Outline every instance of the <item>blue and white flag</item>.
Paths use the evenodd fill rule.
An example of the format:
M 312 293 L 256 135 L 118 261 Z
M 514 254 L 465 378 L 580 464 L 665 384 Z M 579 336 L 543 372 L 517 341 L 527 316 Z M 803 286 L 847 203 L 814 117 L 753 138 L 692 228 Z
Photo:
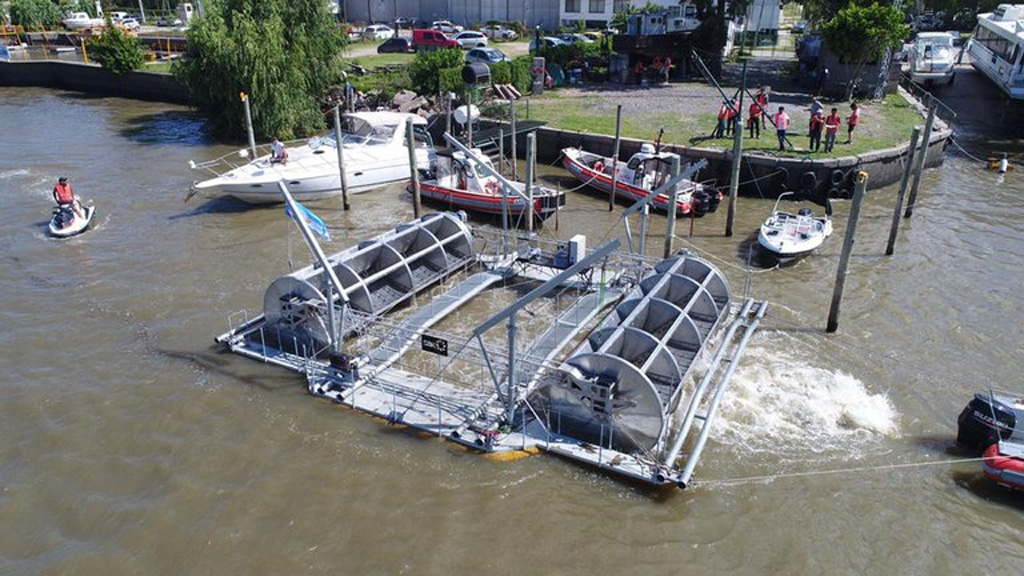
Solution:
M 298 202 L 294 202 L 298 208 L 305 223 L 312 231 L 326 240 L 330 241 L 330 234 L 327 225 L 316 215 Z M 286 213 L 290 218 L 295 219 L 295 215 L 291 210 L 290 206 L 286 205 Z

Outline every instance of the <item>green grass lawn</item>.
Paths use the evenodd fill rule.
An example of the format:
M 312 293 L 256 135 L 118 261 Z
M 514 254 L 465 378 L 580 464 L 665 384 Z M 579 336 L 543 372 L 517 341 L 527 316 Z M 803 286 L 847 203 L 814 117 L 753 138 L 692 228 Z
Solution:
M 163 73 L 167 74 L 171 73 L 171 61 L 155 61 L 153 62 L 147 62 L 140 71 L 150 73 Z
M 402 65 L 409 64 L 415 58 L 415 54 L 407 54 L 390 53 L 386 54 L 377 54 L 366 56 L 361 56 L 350 58 L 346 57 L 345 60 L 352 62 L 366 68 L 372 69 L 379 66 Z
M 854 134 L 854 143 L 847 145 L 838 143 L 846 140 L 845 120 L 850 110 L 848 103 L 825 103 L 826 113 L 836 106 L 843 121 L 834 151 L 827 155 L 820 151 L 812 154 L 808 149 L 807 123 L 809 115 L 805 108 L 789 109 L 791 128 L 787 134 L 794 149 L 779 153 L 776 134 L 769 123 L 758 139 L 752 139 L 744 131 L 744 150 L 760 151 L 786 157 L 829 157 L 854 155 L 895 146 L 908 141 L 914 125 L 923 124 L 923 118 L 899 95 L 891 94 L 884 101 L 861 103 L 861 121 Z M 558 91 L 550 91 L 538 98 L 531 98 L 529 106 L 529 119 L 544 121 L 550 127 L 577 132 L 615 135 L 615 101 L 596 95 L 575 93 L 570 97 Z M 712 148 L 732 148 L 732 138 L 712 139 L 708 137 L 718 121 L 712 112 L 686 116 L 672 111 L 642 110 L 629 113 L 624 106 L 621 132 L 624 137 L 654 141 L 660 128 L 666 129 L 661 142 Z M 526 102 L 517 103 L 517 117 L 527 119 Z M 709 98 L 709 108 L 717 108 L 717 103 Z

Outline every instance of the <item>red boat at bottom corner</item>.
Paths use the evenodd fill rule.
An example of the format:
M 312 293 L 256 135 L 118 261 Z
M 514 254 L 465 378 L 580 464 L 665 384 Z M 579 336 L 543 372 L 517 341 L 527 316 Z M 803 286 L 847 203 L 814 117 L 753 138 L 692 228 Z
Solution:
M 635 202 L 649 196 L 671 178 L 671 168 L 674 162 L 681 162 L 679 154 L 657 151 L 651 143 L 644 143 L 638 153 L 633 154 L 629 161 L 615 163 L 617 174 L 615 185 L 615 197 Z M 577 180 L 608 193 L 612 189 L 613 159 L 576 148 L 566 148 L 562 151 L 563 165 Z M 690 215 L 699 216 L 716 211 L 723 195 L 716 189 L 693 181 L 685 180 L 677 185 L 678 194 L 676 204 L 677 215 Z M 651 202 L 655 208 L 667 212 L 669 200 L 666 194 L 660 194 Z
M 513 189 L 509 194 L 503 193 L 503 183 L 477 164 L 483 163 L 493 170 L 493 163 L 476 149 L 476 158 L 471 159 L 462 151 L 438 151 L 436 167 L 420 184 L 422 198 L 444 205 L 451 209 L 459 209 L 491 215 L 502 215 L 504 204 L 510 216 L 517 217 L 527 214 L 529 204 L 524 183 L 509 182 Z M 546 219 L 565 205 L 565 192 L 535 185 L 529 191 L 533 198 L 533 216 L 540 220 Z M 407 189 L 412 192 L 411 182 Z
M 990 392 L 986 393 L 976 393 L 974 397 L 962 411 L 958 418 L 957 442 L 968 447 L 983 451 L 982 473 L 988 479 L 1000 485 L 1019 491 L 1024 491 L 1024 397 L 1001 393 Z

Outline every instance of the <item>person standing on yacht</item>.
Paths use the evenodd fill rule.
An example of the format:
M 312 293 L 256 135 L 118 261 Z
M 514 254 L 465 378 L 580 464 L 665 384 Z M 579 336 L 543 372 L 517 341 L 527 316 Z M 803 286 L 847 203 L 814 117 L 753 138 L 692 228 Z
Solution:
M 276 137 L 272 140 L 271 147 L 272 152 L 270 161 L 272 165 L 276 163 L 286 164 L 288 159 L 288 153 L 284 144 Z

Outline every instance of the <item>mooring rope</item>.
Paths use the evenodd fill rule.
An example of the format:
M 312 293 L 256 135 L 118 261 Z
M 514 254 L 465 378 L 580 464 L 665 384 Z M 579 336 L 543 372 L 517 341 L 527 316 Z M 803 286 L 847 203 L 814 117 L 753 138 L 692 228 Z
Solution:
M 700 480 L 694 481 L 695 486 L 728 487 L 754 483 L 765 483 L 780 479 L 822 476 L 838 474 L 921 468 L 936 466 L 950 466 L 959 464 L 983 462 L 995 458 L 978 457 L 963 459 L 921 462 L 854 467 L 840 469 L 799 472 L 791 472 L 754 476 L 720 479 Z
M 963 154 L 977 162 L 988 164 L 989 160 L 982 159 L 969 153 L 957 142 L 957 138 L 953 137 L 949 139 L 953 145 L 960 150 Z

